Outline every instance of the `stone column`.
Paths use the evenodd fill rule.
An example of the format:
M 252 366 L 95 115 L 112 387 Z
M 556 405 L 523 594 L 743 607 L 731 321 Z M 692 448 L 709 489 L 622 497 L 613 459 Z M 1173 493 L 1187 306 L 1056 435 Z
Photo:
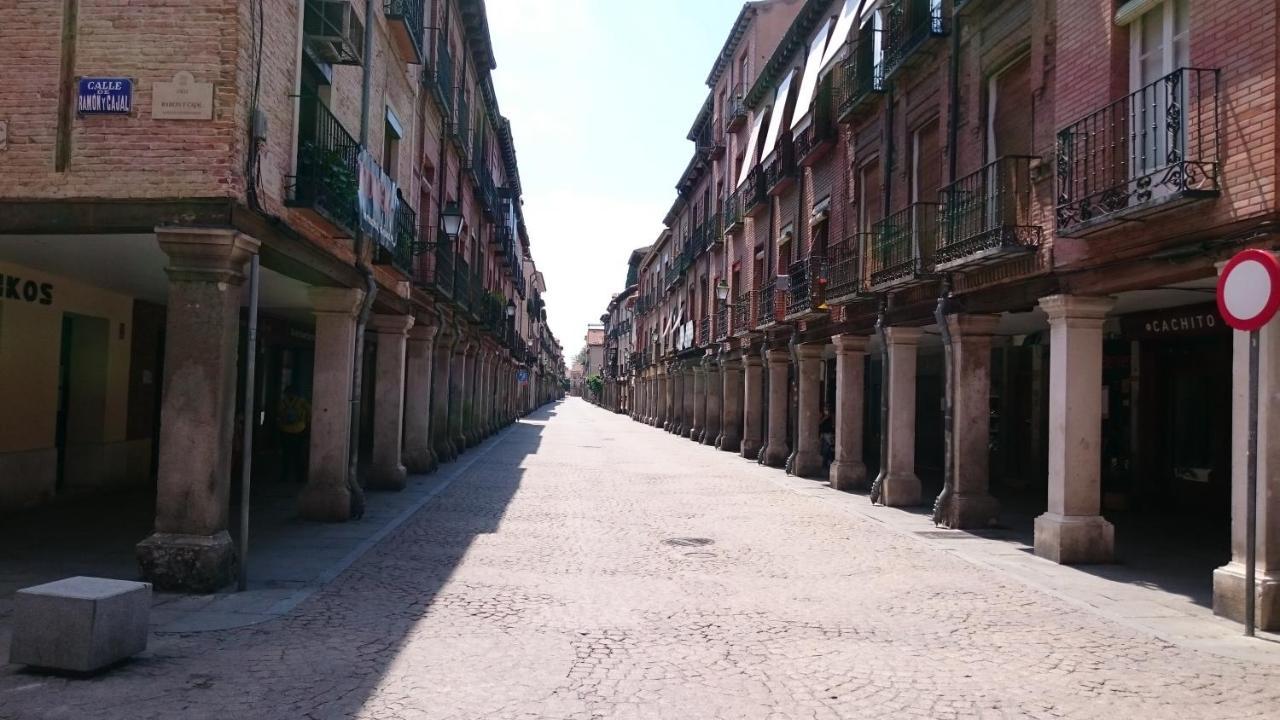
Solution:
M 154 533 L 135 547 L 142 575 L 158 589 L 204 593 L 213 592 L 231 581 L 235 565 L 235 551 L 227 529 L 235 400 L 240 297 L 246 263 L 258 252 L 259 242 L 229 229 L 156 228 L 157 240 L 167 256 L 168 295 L 155 522 Z
M 466 439 L 464 435 L 464 422 L 467 406 L 467 355 L 475 349 L 470 338 L 460 336 L 455 346 L 449 380 L 449 413 L 448 424 L 450 441 L 456 453 L 461 454 L 467 447 Z
M 748 459 L 757 459 L 762 447 L 762 437 L 764 413 L 763 396 L 763 362 L 758 353 L 752 352 L 749 348 L 744 350 L 743 359 L 744 372 L 743 387 L 743 429 L 740 454 Z
M 686 364 L 682 371 L 684 376 L 683 395 L 683 422 L 681 427 L 680 436 L 687 438 L 692 437 L 696 420 L 695 401 L 697 390 L 697 383 L 696 374 L 692 365 Z
M 863 336 L 844 334 L 833 337 L 836 353 L 835 458 L 829 470 L 829 481 L 832 488 L 843 492 L 866 489 L 866 469 L 863 458 L 864 382 L 867 338 Z
M 1105 316 L 1115 302 L 1110 298 L 1055 295 L 1039 300 L 1050 322 L 1050 354 L 1048 496 L 1047 512 L 1034 520 L 1034 542 L 1036 554 L 1063 564 L 1111 562 L 1114 550 L 1114 527 L 1100 515 L 1100 468 L 1101 440 L 1102 330 Z
M 480 358 L 483 351 L 481 344 L 477 341 L 473 341 L 466 355 L 464 399 L 462 405 L 464 411 L 462 433 L 465 443 L 464 447 L 470 448 L 479 442 L 477 423 L 478 417 L 477 411 L 480 394 Z
M 883 462 L 880 502 L 888 506 L 916 506 L 922 503 L 921 483 L 915 473 L 916 386 L 918 341 L 923 331 L 917 327 L 886 327 L 885 332 L 889 353 L 889 414 L 887 426 L 887 457 Z
M 669 371 L 670 378 L 669 405 L 669 414 L 667 430 L 674 434 L 679 434 L 683 419 L 683 375 L 682 368 L 673 362 Z
M 348 470 L 351 424 L 352 373 L 355 354 L 358 350 L 356 331 L 357 313 L 364 293 L 358 289 L 314 287 L 309 290 L 315 318 L 315 354 L 313 375 L 312 410 L 308 481 L 299 498 L 299 514 L 306 519 L 320 521 L 346 521 L 351 515 L 351 490 L 348 484 Z
M 741 448 L 743 383 L 742 374 L 742 361 L 740 357 L 730 356 L 722 359 L 722 423 L 720 437 L 717 442 L 718 449 L 729 452 L 736 452 Z
M 999 315 L 953 315 L 948 317 L 952 339 L 952 349 L 955 384 L 953 412 L 953 493 L 941 524 L 954 528 L 986 528 L 995 520 L 999 511 L 999 503 L 989 492 L 989 459 L 990 399 L 992 336 L 999 322 Z
M 494 389 L 493 377 L 495 356 L 493 351 L 482 346 L 477 362 L 480 381 L 477 386 L 479 394 L 477 401 L 477 440 L 488 437 L 492 432 L 489 415 Z
M 798 372 L 797 392 L 798 396 L 797 447 L 792 471 L 797 476 L 807 478 L 824 477 L 825 466 L 821 451 L 821 382 L 823 355 L 826 343 L 805 343 L 797 346 Z
M 707 375 L 704 360 L 700 359 L 694 362 L 691 369 L 693 376 L 693 420 L 689 437 L 696 442 L 702 442 L 705 431 L 705 425 L 707 405 Z
M 761 462 L 765 465 L 779 468 L 784 467 L 790 452 L 788 432 L 789 398 L 788 386 L 790 362 L 789 349 L 784 346 L 768 348 L 766 357 L 769 375 L 769 388 L 767 404 L 767 416 L 768 420 L 766 445 L 761 452 Z
M 458 450 L 454 444 L 451 431 L 452 423 L 451 417 L 458 411 L 453 404 L 452 385 L 455 381 L 452 374 L 459 336 L 456 326 L 442 323 L 436 346 L 433 367 L 432 392 L 432 434 L 434 451 L 439 462 L 448 462 L 457 457 Z
M 711 356 L 705 363 L 706 385 L 706 411 L 704 423 L 704 431 L 702 441 L 705 445 L 716 446 L 721 439 L 722 419 L 722 384 L 720 368 L 720 358 Z
M 1258 438 L 1257 459 L 1257 526 L 1255 576 L 1255 621 L 1259 630 L 1280 631 L 1280 325 L 1273 321 L 1259 331 Z M 1231 462 L 1231 561 L 1213 572 L 1213 607 L 1215 614 L 1244 622 L 1246 552 L 1247 450 L 1248 426 L 1248 373 L 1249 333 L 1234 331 L 1233 336 L 1233 356 Z
M 372 462 L 366 482 L 371 489 L 390 490 L 402 490 L 407 482 L 407 471 L 402 462 L 402 439 L 405 401 L 406 340 L 408 331 L 415 321 L 412 315 L 371 315 L 368 327 L 377 334 L 377 352 L 374 382 L 374 430 Z
M 438 466 L 438 460 L 433 448 L 431 402 L 433 390 L 432 381 L 435 342 L 438 326 L 433 320 L 419 320 L 408 332 L 406 356 L 406 377 L 403 462 L 409 473 L 420 474 L 432 471 Z

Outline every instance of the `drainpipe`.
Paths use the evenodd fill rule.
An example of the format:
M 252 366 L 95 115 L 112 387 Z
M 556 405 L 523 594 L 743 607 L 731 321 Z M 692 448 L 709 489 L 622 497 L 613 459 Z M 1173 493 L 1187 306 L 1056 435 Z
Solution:
M 363 363 L 364 334 L 377 292 L 377 286 L 372 270 L 365 262 L 365 241 L 361 222 L 357 222 L 354 249 L 356 270 L 364 278 L 365 294 L 360 306 L 355 329 L 355 341 L 350 400 L 350 421 L 347 483 L 350 496 L 350 509 L 351 519 L 359 519 L 363 515 L 365 504 L 364 494 L 358 480 L 359 434 Z M 365 30 L 364 45 L 366 53 L 362 69 L 360 133 L 360 147 L 363 153 L 368 151 L 372 76 L 372 50 L 374 42 L 375 10 L 374 0 L 365 0 Z
M 943 344 L 944 374 L 943 408 L 944 440 L 944 465 L 943 488 L 935 502 L 932 518 L 935 525 L 947 524 L 955 484 L 954 400 L 956 386 L 952 338 L 947 319 L 950 309 L 951 280 L 944 274 L 935 311 L 935 320 L 939 327 Z M 948 187 L 955 182 L 957 173 L 958 111 L 958 86 L 960 37 L 958 17 L 952 30 L 949 75 L 948 162 Z M 948 232 L 950 220 L 944 212 L 943 216 L 946 222 L 941 231 Z

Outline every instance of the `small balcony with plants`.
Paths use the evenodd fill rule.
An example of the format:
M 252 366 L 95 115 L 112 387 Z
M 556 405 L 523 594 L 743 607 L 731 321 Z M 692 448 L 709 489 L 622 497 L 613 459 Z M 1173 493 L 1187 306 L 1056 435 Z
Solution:
M 886 8 L 886 32 L 884 38 L 884 75 L 887 80 L 898 72 L 913 67 L 925 57 L 923 51 L 933 40 L 946 36 L 950 31 L 950 18 L 943 0 L 893 0 Z
M 340 234 L 352 237 L 358 226 L 359 144 L 318 97 L 305 95 L 300 101 L 297 173 L 292 179 L 288 201 L 289 206 L 307 211 L 333 227 Z
M 868 246 L 870 238 L 875 236 L 870 233 L 855 233 L 828 250 L 826 299 L 827 305 L 844 304 L 859 298 L 863 292 L 863 269 L 862 265 L 863 249 Z
M 812 253 L 810 256 L 793 263 L 788 268 L 789 285 L 786 295 L 786 307 L 784 319 L 790 321 L 809 319 L 827 313 L 827 305 L 825 296 L 828 279 L 827 256 Z
M 942 229 L 934 259 L 935 269 L 941 271 L 973 268 L 1032 252 L 1042 244 L 1043 229 L 1032 221 L 1032 196 L 1031 164 L 1038 158 L 1027 156 L 1005 156 L 962 178 L 943 190 Z
M 743 86 L 740 82 L 729 91 L 725 111 L 725 129 L 729 132 L 736 132 L 744 126 L 748 117 L 748 109 L 745 102 L 745 91 Z
M 883 292 L 921 284 L 932 280 L 934 252 L 938 241 L 938 223 L 941 207 L 940 203 L 916 202 L 876 223 L 867 256 L 868 291 Z
M 835 144 L 835 123 L 832 109 L 833 89 L 833 78 L 829 73 L 818 85 L 810 110 L 811 116 L 810 121 L 802 128 L 795 132 L 793 143 L 795 157 L 801 167 L 810 166 L 819 159 Z
M 1219 93 L 1219 69 L 1181 68 L 1090 114 L 1057 132 L 1057 190 L 1056 213 L 1057 234 L 1067 237 L 1082 236 L 1220 194 Z
M 385 12 L 394 45 L 402 61 L 408 64 L 423 64 L 425 57 L 423 41 L 424 17 L 424 0 L 385 0 Z

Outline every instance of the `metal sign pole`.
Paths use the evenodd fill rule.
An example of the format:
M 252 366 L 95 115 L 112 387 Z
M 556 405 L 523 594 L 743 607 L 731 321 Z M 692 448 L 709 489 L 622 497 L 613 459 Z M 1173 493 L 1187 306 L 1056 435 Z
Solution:
M 1245 618 L 1245 635 L 1252 638 L 1255 634 L 1255 585 L 1257 497 L 1258 388 L 1259 364 L 1259 331 L 1254 330 L 1249 333 L 1249 352 L 1248 431 L 1246 501 L 1246 553 L 1244 610 Z
M 238 590 L 244 592 L 247 588 L 251 478 L 254 428 L 256 421 L 256 392 L 255 388 L 259 289 L 259 257 L 256 253 L 251 259 L 250 292 L 248 319 L 242 453 L 239 549 Z

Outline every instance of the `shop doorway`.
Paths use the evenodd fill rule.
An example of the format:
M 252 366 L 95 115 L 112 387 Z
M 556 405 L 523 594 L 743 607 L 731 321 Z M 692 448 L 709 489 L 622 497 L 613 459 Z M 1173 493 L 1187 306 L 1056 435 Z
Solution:
M 57 459 L 56 492 L 60 494 L 76 484 L 76 480 L 90 470 L 84 463 L 92 460 L 91 450 L 103 442 L 105 435 L 109 322 L 104 318 L 64 313 L 61 326 L 55 441 Z

